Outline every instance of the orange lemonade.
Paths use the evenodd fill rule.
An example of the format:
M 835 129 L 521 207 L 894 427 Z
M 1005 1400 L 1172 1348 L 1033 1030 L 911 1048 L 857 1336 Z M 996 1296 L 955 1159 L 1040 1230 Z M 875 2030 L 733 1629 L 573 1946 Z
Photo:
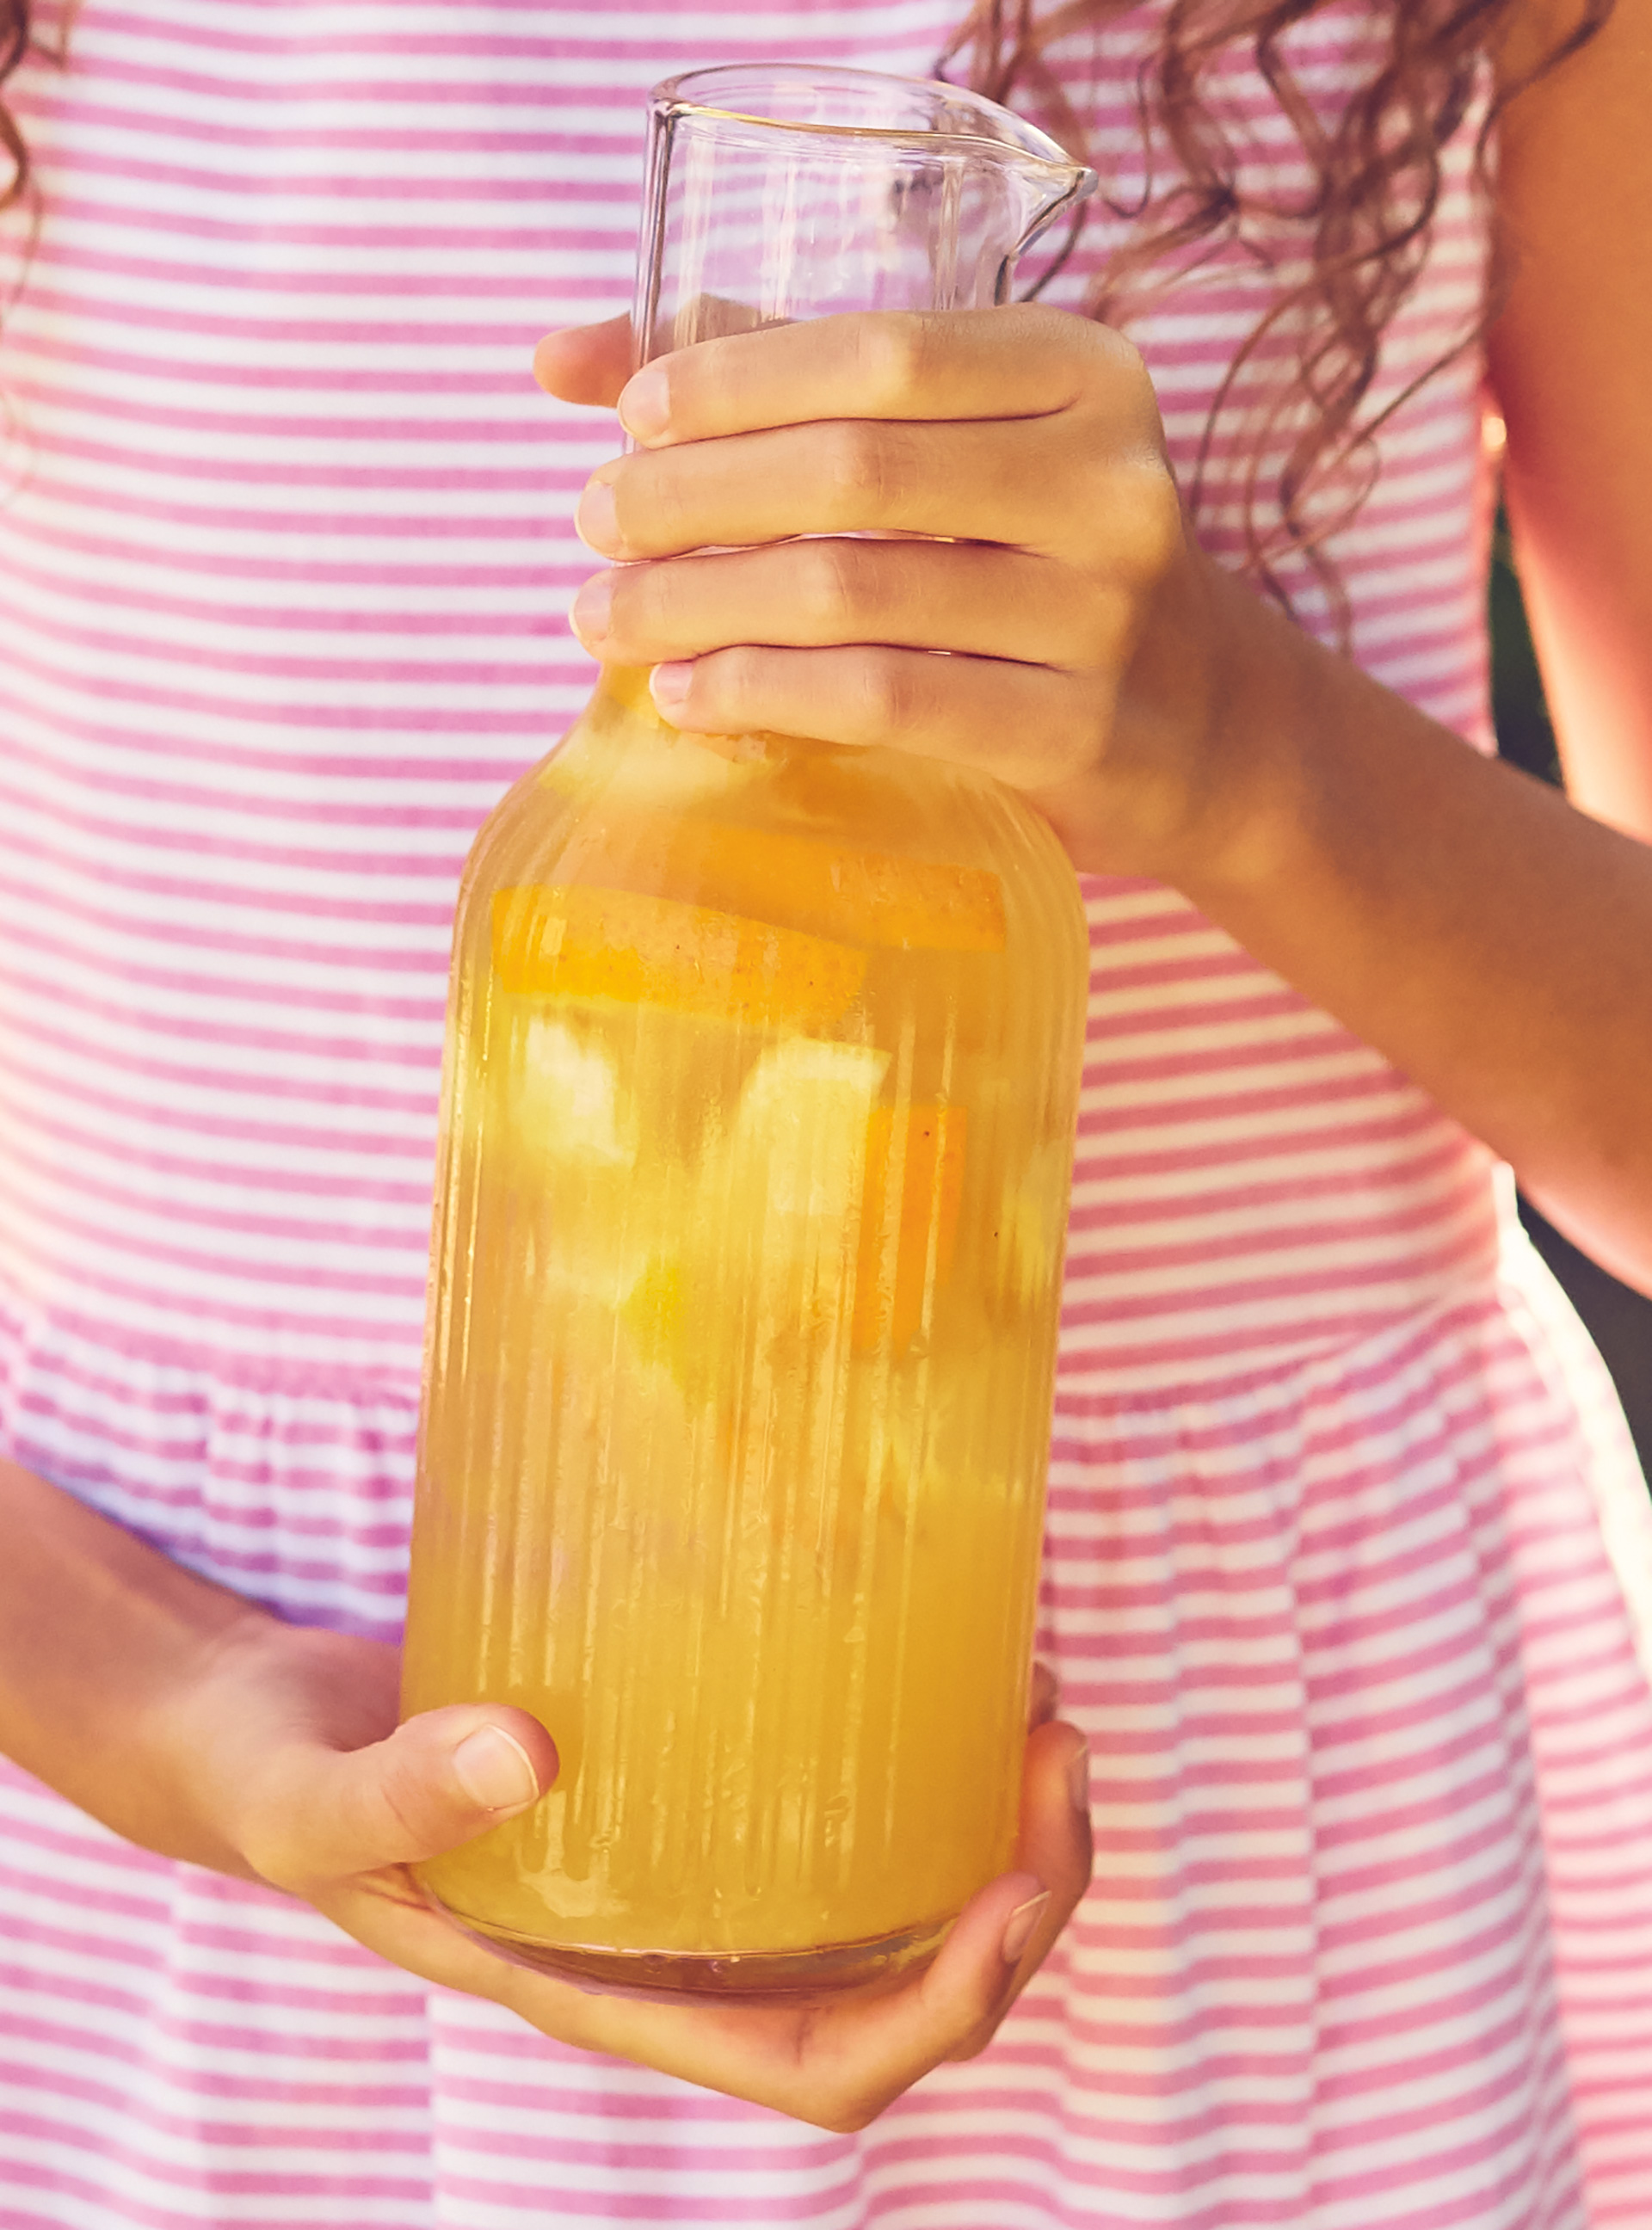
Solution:
M 1047 826 L 997 785 L 895 754 L 757 738 L 712 749 L 661 724 L 637 675 L 610 674 L 570 741 L 508 797 L 478 841 L 460 904 L 406 1660 L 404 1710 L 487 1698 L 533 1711 L 558 1745 L 560 1779 L 531 1811 L 418 1871 L 427 1891 L 466 1925 L 552 1970 L 653 1988 L 765 1993 L 860 1981 L 927 1955 L 966 1898 L 1012 1858 L 1087 956 L 1072 870 Z

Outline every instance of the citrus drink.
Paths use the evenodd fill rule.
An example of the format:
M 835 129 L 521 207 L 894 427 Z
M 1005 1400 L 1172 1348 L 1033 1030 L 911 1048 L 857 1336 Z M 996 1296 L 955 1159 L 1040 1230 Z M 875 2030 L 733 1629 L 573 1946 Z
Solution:
M 529 1812 L 418 1870 L 426 1889 L 465 1924 L 553 1970 L 655 1988 L 765 1993 L 860 1981 L 926 1955 L 967 1898 L 1012 1858 L 1087 962 L 1073 873 L 1046 825 L 996 785 L 895 754 L 766 740 L 711 749 L 660 724 L 636 676 L 614 674 L 567 744 L 507 799 L 477 844 L 459 909 L 403 1707 L 478 1698 L 520 1704 L 550 1730 L 562 1761 L 555 1789 Z

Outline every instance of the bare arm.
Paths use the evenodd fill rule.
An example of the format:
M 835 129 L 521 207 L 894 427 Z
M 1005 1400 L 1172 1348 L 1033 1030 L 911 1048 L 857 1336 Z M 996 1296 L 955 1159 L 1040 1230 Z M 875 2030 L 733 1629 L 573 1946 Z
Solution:
M 287 1627 L 250 1602 L 192 1574 L 99 1512 L 14 1464 L 0 1465 L 0 1750 L 118 1833 L 147 1848 L 247 1879 L 281 1879 L 322 1865 L 326 1840 L 367 1851 L 410 1834 L 443 1849 L 523 1806 L 555 1773 L 555 1753 L 541 1729 L 524 1712 L 481 1707 L 425 1715 L 393 1743 L 399 1665 L 396 1650 L 352 1637 Z M 307 1861 L 294 1847 L 306 1831 L 315 1846 Z M 502 1727 L 512 1741 L 501 1749 L 490 1731 Z
M 1652 854 L 1505 768 L 1481 765 L 1439 744 L 1422 722 L 1298 644 L 1293 661 L 1298 713 L 1275 793 L 1300 814 L 1273 822 L 1276 845 L 1189 870 L 1188 884 L 1246 943 L 1391 1056 L 1513 1163 L 1527 1189 L 1584 1248 L 1629 1281 L 1652 1291 Z M 1499 211 L 1515 262 L 1512 293 L 1491 340 L 1491 371 L 1507 429 L 1507 490 L 1522 577 L 1571 796 L 1591 815 L 1652 840 L 1652 5 L 1620 0 L 1603 33 L 1513 103 L 1503 139 Z M 1536 0 L 1517 25 L 1502 67 L 1518 76 L 1573 20 L 1569 6 Z M 1268 720 L 1278 686 L 1257 661 L 1256 725 Z M 1321 726 L 1340 739 L 1336 752 L 1303 751 L 1300 738 Z
M 1044 808 L 1081 867 L 1152 875 L 1183 890 L 1255 954 L 1373 1045 L 1507 1159 L 1564 1229 L 1622 1276 L 1652 1290 L 1652 852 L 1461 741 L 1299 632 L 1203 555 L 1185 536 L 1145 372 L 1117 338 L 1049 310 L 925 319 L 841 319 L 707 342 L 650 365 L 620 398 L 642 452 L 600 468 L 581 508 L 581 532 L 603 555 L 633 561 L 581 594 L 575 622 L 601 655 L 653 665 L 661 706 L 685 729 L 887 741 L 989 767 Z M 1652 416 L 1644 398 L 1652 318 L 1652 0 L 1622 0 L 1609 33 L 1525 96 L 1513 113 L 1503 189 L 1524 255 L 1494 358 L 1508 416 L 1511 490 L 1569 760 L 1584 802 L 1639 828 L 1652 823 Z M 614 400 L 625 377 L 619 333 L 600 328 L 546 343 L 539 377 L 571 400 Z M 799 543 L 784 538 L 890 529 L 934 538 Z M 1550 0 L 1535 0 L 1516 42 L 1548 38 Z
M 454 1847 L 526 1808 L 556 1777 L 556 1751 L 527 1713 L 495 1705 L 454 1705 L 397 1724 L 398 1652 L 381 1643 L 291 1626 L 190 1574 L 73 1498 L 11 1465 L 0 1469 L 0 1749 L 119 1833 L 148 1848 L 281 1888 L 306 1900 L 373 1950 L 423 1979 L 496 2001 L 559 2040 L 623 2056 L 831 2127 L 858 2127 L 939 2060 L 979 2050 L 1053 1943 L 1087 1884 L 1090 1861 L 1087 1763 L 1076 1731 L 1055 1720 L 1052 1685 L 1043 1683 L 1028 1746 L 1019 1865 L 973 1898 L 932 1967 L 886 1995 L 849 1995 L 826 2008 L 671 2006 L 594 1995 L 506 1962 L 424 1905 L 407 1866 Z
M 242 1601 L 199 1580 L 74 1500 L 13 1464 L 0 1465 L 0 1535 L 5 1544 L 0 1619 L 0 1750 L 118 1831 L 152 1849 L 244 1875 L 250 1871 L 228 1839 L 202 1816 L 174 1776 L 156 1769 L 162 1750 L 153 1731 L 224 1644 L 256 1614 Z
M 1249 655 L 1234 660 L 1229 736 L 1242 732 L 1254 802 L 1231 839 L 1170 875 L 1250 951 L 1371 1042 L 1507 1160 L 1558 1226 L 1620 1277 L 1652 1291 L 1652 850 L 1586 816 L 1526 775 L 1475 753 L 1266 614 L 1247 629 Z

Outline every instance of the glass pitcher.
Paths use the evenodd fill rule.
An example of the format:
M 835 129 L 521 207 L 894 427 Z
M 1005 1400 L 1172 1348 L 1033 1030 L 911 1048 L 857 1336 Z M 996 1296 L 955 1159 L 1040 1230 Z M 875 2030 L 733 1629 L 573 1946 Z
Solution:
M 716 1996 L 805 1995 L 872 1980 L 931 1956 L 967 1898 L 1013 1861 L 1087 962 L 1074 872 L 1042 819 L 990 778 L 883 748 L 678 735 L 654 711 L 642 672 L 606 670 L 580 723 L 502 802 L 474 847 L 457 910 L 403 1706 L 494 1698 L 524 1705 L 554 1737 L 561 1777 L 530 1811 L 417 1871 L 425 1892 L 468 1928 L 532 1964 L 593 1984 Z M 655 93 L 637 314 L 638 361 L 716 333 L 840 310 L 990 307 L 1007 300 L 1017 250 L 1094 182 L 1040 133 L 970 93 L 857 72 L 735 67 L 679 77 Z

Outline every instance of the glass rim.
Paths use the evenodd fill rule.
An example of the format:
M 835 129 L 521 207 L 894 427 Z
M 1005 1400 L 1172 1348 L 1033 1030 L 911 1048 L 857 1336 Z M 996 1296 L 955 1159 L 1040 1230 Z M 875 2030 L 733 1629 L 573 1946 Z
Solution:
M 675 119 L 697 117 L 769 132 L 778 132 L 910 147 L 944 160 L 952 153 L 989 152 L 998 160 L 1018 160 L 1080 179 L 1094 175 L 1048 134 L 982 94 L 941 80 L 912 78 L 843 65 L 735 62 L 707 66 L 674 74 L 655 86 L 649 97 L 651 110 Z M 993 132 L 926 129 L 920 126 L 829 123 L 765 113 L 701 98 L 695 89 L 735 80 L 782 86 L 787 81 L 812 81 L 850 91 L 894 88 L 943 98 L 947 103 L 1013 127 L 1013 137 Z

